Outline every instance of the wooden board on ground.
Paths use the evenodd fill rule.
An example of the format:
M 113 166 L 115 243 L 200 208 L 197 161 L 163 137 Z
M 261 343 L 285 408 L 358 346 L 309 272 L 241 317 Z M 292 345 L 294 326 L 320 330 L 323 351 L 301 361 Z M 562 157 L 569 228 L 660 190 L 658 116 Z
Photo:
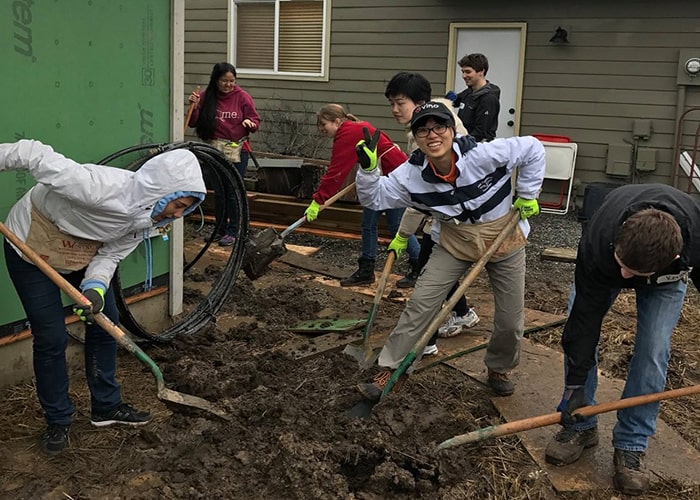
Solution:
M 300 323 L 290 329 L 290 331 L 297 333 L 319 334 L 333 332 L 345 332 L 357 329 L 365 325 L 366 323 L 366 319 L 347 319 L 341 318 L 337 319 L 325 318 L 318 318 L 320 319 L 308 320 Z
M 403 277 L 396 274 L 389 274 L 383 296 L 383 300 L 390 300 L 396 302 L 405 302 L 411 295 L 413 288 L 397 288 L 395 283 Z M 375 298 L 378 283 L 381 273 L 375 271 L 375 281 L 371 284 L 356 286 L 352 286 L 342 287 L 346 290 L 351 291 L 368 297 Z M 332 283 L 323 280 L 323 278 L 317 278 L 316 281 L 321 281 L 324 285 L 341 287 L 340 282 Z
M 514 395 L 506 398 L 493 397 L 492 401 L 507 422 L 554 412 L 560 399 L 563 382 L 563 356 L 559 352 L 531 342 L 526 339 L 522 345 L 521 363 L 512 373 L 517 388 Z M 532 457 L 548 475 L 555 488 L 561 492 L 611 488 L 613 450 L 611 441 L 612 429 L 616 421 L 616 412 L 609 412 L 599 416 L 600 445 L 585 451 L 577 463 L 559 468 L 546 463 L 544 459 L 544 450 L 555 433 L 559 430 L 559 426 L 550 426 L 523 432 L 518 435 Z M 649 440 L 646 464 L 651 473 L 652 482 L 662 479 L 675 479 L 684 483 L 700 484 L 700 453 L 682 439 L 678 433 L 658 418 L 657 423 L 657 434 Z M 482 354 L 475 353 L 447 361 L 447 365 L 454 367 L 473 378 L 485 383 L 486 373 Z M 598 402 L 618 400 L 624 384 L 622 380 L 600 376 L 597 397 Z
M 421 362 L 418 368 L 423 368 L 427 365 L 487 341 L 492 330 L 494 307 L 492 294 L 482 291 L 473 290 L 470 294 L 470 303 L 475 303 L 475 309 L 480 318 L 480 322 L 466 332 L 450 339 L 440 339 L 438 343 L 439 352 L 436 356 L 432 356 Z M 323 335 L 310 340 L 314 344 L 312 350 L 305 350 L 309 355 L 343 346 L 351 341 L 361 339 L 361 331 L 354 336 L 339 337 L 335 334 Z M 525 330 L 531 329 L 560 321 L 565 317 L 525 308 Z M 375 328 L 372 332 L 370 343 L 373 349 L 381 348 L 392 330 Z M 381 316 L 381 304 L 378 312 Z M 302 342 L 305 346 L 308 342 Z
M 546 260 L 560 262 L 575 263 L 577 254 L 577 249 L 573 248 L 559 247 L 548 247 L 543 250 L 540 255 L 540 260 Z
M 288 251 L 276 260 L 285 264 L 310 271 L 315 273 L 338 279 L 346 278 L 350 273 L 340 267 L 332 265 L 327 262 L 316 259 L 309 255 L 304 255 L 291 249 L 293 245 L 287 245 Z

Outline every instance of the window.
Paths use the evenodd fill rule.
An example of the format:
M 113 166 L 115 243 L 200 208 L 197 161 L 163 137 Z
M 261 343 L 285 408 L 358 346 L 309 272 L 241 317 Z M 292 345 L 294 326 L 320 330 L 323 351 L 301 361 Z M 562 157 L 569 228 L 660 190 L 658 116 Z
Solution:
M 253 75 L 276 75 L 326 78 L 328 71 L 327 51 L 330 0 L 234 0 L 232 35 L 233 59 L 238 72 Z

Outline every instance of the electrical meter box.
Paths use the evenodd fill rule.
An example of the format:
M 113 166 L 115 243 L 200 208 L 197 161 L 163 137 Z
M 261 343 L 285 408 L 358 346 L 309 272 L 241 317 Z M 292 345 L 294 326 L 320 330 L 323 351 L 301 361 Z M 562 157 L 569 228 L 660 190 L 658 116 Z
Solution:
M 606 169 L 606 174 L 615 177 L 628 177 L 631 171 L 632 155 L 632 146 L 625 144 L 610 144 L 608 147 Z

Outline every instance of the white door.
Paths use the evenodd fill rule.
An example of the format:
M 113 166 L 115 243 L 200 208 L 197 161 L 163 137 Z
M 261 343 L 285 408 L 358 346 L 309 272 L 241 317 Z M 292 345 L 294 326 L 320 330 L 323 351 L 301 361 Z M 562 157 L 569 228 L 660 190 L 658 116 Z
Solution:
M 526 28 L 526 23 L 450 23 L 447 77 L 447 90 L 453 90 L 457 93 L 467 88 L 461 76 L 461 69 L 457 63 L 460 58 L 469 53 L 483 53 L 488 59 L 490 67 L 485 78 L 501 88 L 499 121 L 498 122 L 497 137 L 511 137 L 519 134 L 520 121 Z

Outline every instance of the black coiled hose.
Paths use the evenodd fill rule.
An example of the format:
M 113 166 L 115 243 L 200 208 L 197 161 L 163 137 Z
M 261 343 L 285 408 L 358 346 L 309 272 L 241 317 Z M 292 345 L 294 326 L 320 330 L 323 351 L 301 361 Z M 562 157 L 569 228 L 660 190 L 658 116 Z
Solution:
M 216 227 L 196 257 L 183 266 L 184 273 L 201 258 L 210 246 L 217 231 L 224 223 L 223 214 L 230 213 L 230 204 L 235 204 L 236 222 L 238 229 L 237 238 L 225 266 L 212 285 L 210 293 L 201 303 L 178 322 L 161 332 L 149 332 L 133 316 L 127 305 L 122 292 L 119 270 L 115 273 L 112 283 L 120 316 L 121 324 L 132 333 L 153 342 L 164 343 L 169 342 L 178 335 L 192 335 L 200 330 L 215 317 L 231 291 L 243 261 L 249 226 L 249 212 L 243 179 L 237 171 L 217 149 L 204 143 L 194 142 L 181 142 L 169 144 L 150 144 L 134 146 L 117 152 L 101 160 L 99 164 L 112 164 L 121 158 L 133 153 L 147 153 L 126 168 L 137 169 L 147 160 L 164 152 L 184 148 L 192 152 L 198 159 L 204 176 L 213 192 L 223 201 L 217 206 Z

